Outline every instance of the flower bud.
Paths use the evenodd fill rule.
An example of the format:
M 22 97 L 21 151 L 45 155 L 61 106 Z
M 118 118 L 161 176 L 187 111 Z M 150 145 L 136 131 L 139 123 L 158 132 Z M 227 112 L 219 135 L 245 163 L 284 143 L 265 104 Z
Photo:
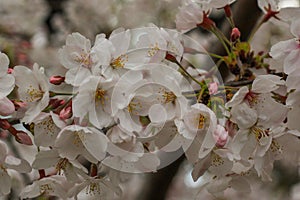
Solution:
M 51 76 L 50 79 L 50 83 L 55 85 L 59 85 L 64 82 L 65 78 L 66 77 L 58 76 Z
M 208 90 L 209 88 L 209 94 L 212 95 L 216 94 L 218 91 L 218 83 L 214 82 L 210 83 L 209 82 Z
M 11 124 L 7 121 L 9 120 L 4 119 L 0 119 L 0 128 L 1 128 L 5 130 L 9 130 L 7 129 L 11 128 Z
M 219 125 L 217 125 L 216 130 L 214 132 L 213 136 L 216 142 L 216 146 L 220 147 L 224 147 L 227 141 L 228 137 L 228 133 L 223 126 Z
M 18 132 L 15 137 L 16 141 L 22 144 L 27 145 L 33 145 L 31 138 L 28 136 L 28 134 L 22 131 L 18 131 Z
M 60 119 L 64 120 L 69 119 L 72 115 L 72 107 L 71 106 L 67 106 L 67 107 L 61 110 L 59 114 Z
M 5 116 L 11 115 L 15 110 L 15 107 L 13 103 L 6 97 L 2 99 L 0 99 L 0 115 Z
M 233 42 L 237 41 L 240 37 L 241 34 L 238 28 L 233 28 L 231 34 L 231 41 Z
M 13 69 L 12 68 L 8 68 L 7 72 L 8 74 L 12 74 L 13 73 Z

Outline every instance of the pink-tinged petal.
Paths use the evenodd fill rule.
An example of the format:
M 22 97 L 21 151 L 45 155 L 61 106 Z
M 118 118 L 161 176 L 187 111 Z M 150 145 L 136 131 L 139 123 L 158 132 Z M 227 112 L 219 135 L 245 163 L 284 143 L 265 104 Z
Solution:
M 46 169 L 51 167 L 55 167 L 55 166 L 60 158 L 59 155 L 58 151 L 54 149 L 55 150 L 41 151 L 36 154 L 36 155 L 35 159 L 32 164 L 32 167 L 35 169 Z
M 256 111 L 255 110 L 250 108 L 246 103 L 242 103 L 233 107 L 231 110 L 231 121 L 235 123 L 239 126 L 240 129 L 246 129 L 252 127 L 257 121 L 258 116 Z
M 288 56 L 284 59 L 284 72 L 289 75 L 289 74 L 293 73 L 295 75 L 300 75 L 300 67 L 299 69 L 300 63 L 300 47 L 297 48 L 299 49 L 296 49 L 290 52 Z
M 9 64 L 9 60 L 6 54 L 2 53 L 0 53 L 0 78 L 5 76 L 6 74 L 7 76 L 7 72 Z
M 45 92 L 41 100 L 36 104 L 31 104 L 27 111 L 26 112 L 24 118 L 23 117 L 22 122 L 26 123 L 30 123 L 34 121 L 34 120 L 47 106 L 49 102 L 49 91 Z
M 298 75 L 290 74 L 287 78 L 286 82 L 287 90 L 287 91 L 291 91 L 293 89 L 297 89 L 295 90 L 300 91 L 300 80 Z
M 291 24 L 291 32 L 296 38 L 300 38 L 300 21 L 298 18 L 297 20 L 293 20 Z
M 0 140 L 0 163 L 3 163 L 4 162 L 6 157 L 8 153 L 8 148 L 5 142 L 4 142 Z
M 30 165 L 27 161 L 23 159 L 19 159 L 9 155 L 9 156 L 6 157 L 5 161 L 5 165 L 7 168 L 15 170 L 21 173 L 27 173 L 31 172 L 32 169 Z
M 282 78 L 281 77 L 273 75 L 259 75 L 254 81 L 252 85 L 252 91 L 256 93 L 265 93 L 273 91 L 279 88 L 280 85 L 284 85 L 285 83 L 285 81 L 280 79 Z
M 116 57 L 121 55 L 127 53 L 127 51 L 129 47 L 131 38 L 131 34 L 130 34 L 129 30 L 126 30 L 126 32 L 123 28 L 119 28 L 119 29 L 114 30 L 110 35 L 109 39 L 115 48 L 116 48 L 114 54 L 115 59 Z
M 32 184 L 25 187 L 20 194 L 21 199 L 33 198 L 41 195 L 42 194 L 47 194 L 47 195 L 60 197 L 62 199 L 67 199 L 68 190 L 70 189 L 72 185 L 68 183 L 64 177 L 62 176 L 56 175 L 52 175 L 54 176 L 46 177 L 44 178 L 33 182 Z
M 5 169 L 0 168 L 0 196 L 9 194 L 10 192 L 11 187 L 12 183 L 11 178 L 7 173 Z
M 91 76 L 91 73 L 89 69 L 83 67 L 79 67 L 77 68 L 73 68 L 67 71 L 65 79 L 65 82 L 74 86 L 80 86 L 84 81 L 84 80 L 90 76 Z
M 279 59 L 283 58 L 289 54 L 292 51 L 298 48 L 298 44 L 296 40 L 294 39 L 290 39 L 285 41 L 280 41 L 280 42 L 272 46 L 270 51 L 270 55 L 275 59 Z
M 190 3 L 190 4 L 180 7 L 178 14 L 176 16 L 176 21 L 175 19 L 177 29 L 183 32 L 186 32 L 192 29 L 197 27 L 197 23 L 198 24 L 202 23 L 203 19 L 203 11 L 199 5 L 193 2 Z
M 40 146 L 48 147 L 49 146 L 53 146 L 56 138 L 58 134 L 60 131 L 61 130 L 57 127 L 52 119 L 51 115 L 49 115 L 45 117 L 45 118 L 38 122 L 35 122 L 34 131 L 34 139 L 35 145 Z
M 0 78 L 0 99 L 1 99 L 5 97 L 12 92 L 13 88 L 14 90 L 15 79 L 12 75 L 8 74 L 8 75 L 1 77 Z
M 14 104 L 7 98 L 5 97 L 2 99 L 0 99 L 0 115 L 5 116 L 11 115 L 11 114 L 15 112 L 15 108 Z
M 239 104 L 242 102 L 249 91 L 248 87 L 244 86 L 240 88 L 237 93 L 233 96 L 231 100 L 224 105 L 228 108 L 229 108 Z
M 294 130 L 293 129 L 300 131 L 299 115 L 300 111 L 300 105 L 299 103 L 297 104 L 292 105 L 292 109 L 288 112 L 287 119 L 287 125 L 290 130 Z
M 93 131 L 91 132 L 86 132 L 86 134 L 83 141 L 82 139 L 82 142 L 83 144 L 89 153 L 93 156 L 99 161 L 103 160 L 106 154 L 107 147 L 108 145 L 108 139 L 105 134 L 101 132 L 94 128 L 89 128 L 90 131 Z

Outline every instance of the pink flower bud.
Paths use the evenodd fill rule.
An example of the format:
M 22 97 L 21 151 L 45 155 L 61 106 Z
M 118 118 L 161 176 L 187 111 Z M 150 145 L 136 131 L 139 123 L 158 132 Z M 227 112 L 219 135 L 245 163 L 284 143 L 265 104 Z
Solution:
M 13 69 L 12 68 L 8 68 L 7 72 L 8 74 L 12 74 L 13 73 Z
M 72 107 L 71 106 L 67 106 L 67 107 L 61 110 L 59 114 L 60 119 L 64 120 L 69 119 L 72 115 Z
M 9 130 L 7 129 L 11 128 L 11 124 L 7 121 L 9 120 L 4 119 L 0 119 L 0 128 L 1 128 L 5 130 Z
M 219 125 L 217 125 L 217 127 L 213 134 L 213 136 L 216 142 L 216 146 L 220 147 L 224 147 L 227 141 L 228 137 L 228 133 L 223 126 Z
M 66 77 L 58 76 L 51 76 L 50 79 L 50 83 L 55 85 L 59 85 L 64 82 L 65 78 Z
M 33 145 L 31 138 L 28 136 L 28 134 L 22 131 L 18 131 L 18 132 L 15 137 L 16 141 L 22 144 L 27 145 Z
M 234 42 L 239 39 L 241 34 L 238 28 L 233 28 L 231 34 L 231 41 Z
M 209 94 L 212 95 L 216 94 L 218 91 L 218 83 L 214 82 L 210 83 L 209 84 L 209 88 L 208 86 L 209 92 Z
M 0 99 L 0 115 L 5 116 L 11 115 L 15 110 L 15 107 L 13 103 L 6 97 L 2 99 Z

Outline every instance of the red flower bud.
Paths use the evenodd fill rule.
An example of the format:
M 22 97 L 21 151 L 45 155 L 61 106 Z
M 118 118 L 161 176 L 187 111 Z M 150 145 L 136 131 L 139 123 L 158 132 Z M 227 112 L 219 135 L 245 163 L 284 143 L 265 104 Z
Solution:
M 18 132 L 15 136 L 16 141 L 22 144 L 27 145 L 33 145 L 31 138 L 28 136 L 28 134 L 22 131 L 18 131 Z
M 0 119 L 0 128 L 5 129 L 3 130 L 8 130 L 11 126 L 11 124 L 7 121 L 9 120 L 4 119 Z
M 59 85 L 64 82 L 65 78 L 66 77 L 58 76 L 51 76 L 50 79 L 50 83 L 55 85 Z
M 231 41 L 234 42 L 239 39 L 241 34 L 238 28 L 233 28 L 231 34 Z
M 73 107 L 69 106 L 65 108 L 60 111 L 59 115 L 60 119 L 64 120 L 69 119 L 72 115 L 72 108 Z

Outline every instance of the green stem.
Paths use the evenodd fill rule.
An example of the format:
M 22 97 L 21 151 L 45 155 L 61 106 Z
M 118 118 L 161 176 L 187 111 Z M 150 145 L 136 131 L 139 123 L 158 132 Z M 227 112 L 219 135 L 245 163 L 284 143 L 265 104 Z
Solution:
M 72 96 L 75 94 L 69 93 L 59 93 L 51 91 L 49 91 L 50 97 L 59 96 Z
M 259 24 L 258 22 L 252 30 L 248 38 L 248 42 L 252 42 L 251 41 L 253 38 L 255 34 L 259 29 L 262 25 L 263 23 L 264 25 L 265 20 L 264 22 L 264 17 L 263 15 L 259 21 Z
M 230 52 L 225 42 L 226 41 L 228 41 L 230 43 L 227 39 L 227 37 L 225 41 L 224 38 L 219 34 L 217 30 L 219 29 L 213 29 L 215 30 L 211 30 L 211 31 L 219 40 L 222 44 L 228 55 L 230 54 Z

